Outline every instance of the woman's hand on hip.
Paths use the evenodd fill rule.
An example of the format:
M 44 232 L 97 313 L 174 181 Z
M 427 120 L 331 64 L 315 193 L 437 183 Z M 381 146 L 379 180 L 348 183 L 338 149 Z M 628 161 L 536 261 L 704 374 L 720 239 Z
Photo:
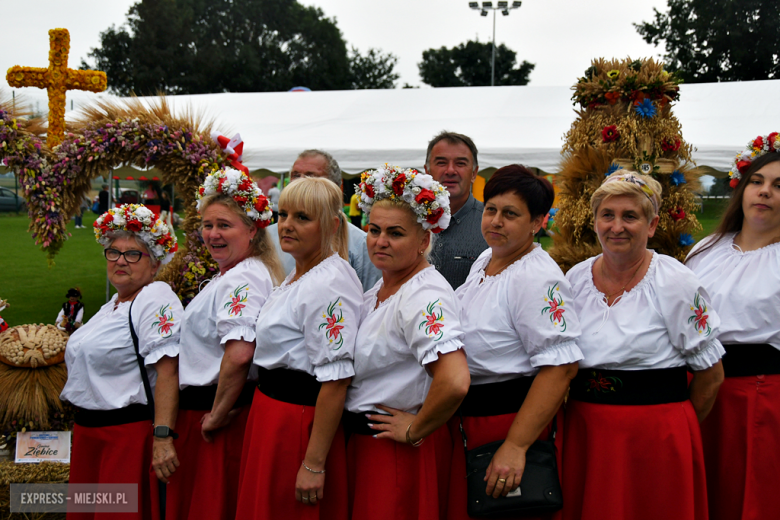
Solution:
M 526 448 L 523 448 L 507 440 L 501 446 L 494 455 L 488 468 L 484 479 L 487 483 L 486 494 L 491 495 L 495 498 L 501 496 L 505 496 L 510 492 L 516 490 L 520 483 L 524 470 L 526 459 Z
M 295 497 L 297 501 L 307 505 L 315 506 L 323 499 L 323 492 L 325 480 L 325 473 L 315 473 L 307 469 L 301 464 L 297 475 L 295 489 Z M 316 471 L 322 471 L 324 468 L 308 466 Z
M 153 439 L 153 457 L 152 466 L 158 479 L 167 484 L 171 476 L 180 464 L 177 455 L 172 438 L 169 437 L 164 439 L 156 438 Z
M 367 415 L 369 421 L 374 424 L 370 427 L 377 431 L 376 438 L 381 439 L 390 439 L 400 443 L 407 443 L 407 429 L 412 422 L 416 419 L 416 415 L 381 405 L 376 406 L 381 410 L 388 413 L 389 415 L 378 414 L 374 415 Z M 417 441 L 416 437 L 412 440 Z

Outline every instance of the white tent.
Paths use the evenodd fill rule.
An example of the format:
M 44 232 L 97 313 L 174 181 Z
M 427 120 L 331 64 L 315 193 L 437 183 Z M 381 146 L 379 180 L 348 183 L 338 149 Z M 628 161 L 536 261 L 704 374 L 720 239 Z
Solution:
M 464 133 L 472 137 L 478 147 L 480 168 L 499 167 L 512 163 L 521 163 L 554 173 L 558 168 L 563 137 L 576 116 L 569 87 L 492 87 L 342 91 L 210 94 L 169 97 L 175 112 L 190 107 L 216 119 L 216 129 L 228 135 L 239 131 L 244 141 L 244 162 L 251 171 L 262 168 L 277 172 L 287 171 L 299 152 L 308 148 L 320 148 L 333 154 L 345 172 L 354 173 L 388 162 L 407 167 L 422 167 L 428 140 L 443 129 Z M 681 99 L 672 108 L 682 125 L 684 138 L 697 149 L 693 156 L 699 166 L 708 166 L 725 173 L 736 152 L 755 136 L 779 130 L 780 106 L 777 102 L 780 80 L 681 85 Z

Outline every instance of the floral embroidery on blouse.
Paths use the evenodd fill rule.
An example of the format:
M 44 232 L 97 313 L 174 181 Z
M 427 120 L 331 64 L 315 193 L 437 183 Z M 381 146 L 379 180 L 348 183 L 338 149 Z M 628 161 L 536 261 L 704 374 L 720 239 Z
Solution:
M 418 330 L 425 327 L 425 334 L 429 337 L 434 338 L 434 342 L 440 340 L 443 336 L 443 309 L 439 308 L 437 316 L 435 305 L 441 306 L 440 300 L 438 299 L 428 304 L 428 305 L 422 313 L 426 319 L 419 324 Z
M 688 323 L 693 322 L 696 329 L 700 334 L 706 331 L 705 336 L 711 335 L 711 327 L 707 322 L 709 315 L 704 313 L 708 312 L 706 303 L 697 291 L 694 300 L 694 304 L 689 308 L 695 313 L 688 318 Z
M 596 395 L 602 393 L 615 392 L 616 390 L 615 384 L 618 383 L 622 388 L 623 384 L 620 378 L 612 376 L 604 377 L 600 372 L 592 371 L 591 372 L 592 377 L 584 381 L 587 386 L 586 392 L 592 392 Z
M 318 330 L 320 330 L 325 326 L 325 337 L 329 340 L 329 344 L 333 344 L 335 341 L 336 346 L 332 350 L 339 350 L 343 345 L 344 339 L 341 330 L 345 327 L 340 323 L 344 323 L 343 315 L 341 309 L 337 309 L 336 306 L 341 307 L 340 298 L 333 302 L 328 307 L 326 313 L 322 315 L 327 321 L 319 325 Z
M 560 294 L 556 294 L 556 291 L 559 291 L 558 282 L 548 289 L 547 295 L 544 299 L 547 304 L 548 305 L 541 310 L 541 314 L 548 313 L 553 327 L 561 327 L 561 332 L 565 332 L 567 327 L 564 315 L 565 309 L 563 309 L 564 301 Z
M 242 309 L 246 307 L 245 303 L 248 301 L 249 284 L 244 284 L 236 287 L 236 288 L 230 296 L 231 300 L 224 304 L 223 308 L 229 308 L 228 313 L 229 316 L 234 316 L 238 317 L 243 315 Z
M 173 331 L 172 330 L 174 318 L 172 311 L 168 303 L 160 308 L 159 312 L 154 316 L 158 319 L 152 324 L 152 328 L 157 327 L 158 334 L 164 339 L 172 336 Z

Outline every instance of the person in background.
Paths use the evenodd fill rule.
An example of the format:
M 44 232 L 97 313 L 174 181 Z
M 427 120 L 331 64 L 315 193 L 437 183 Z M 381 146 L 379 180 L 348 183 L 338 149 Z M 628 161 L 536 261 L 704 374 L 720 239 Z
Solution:
M 596 520 L 618 518 L 637 520 L 708 520 L 705 467 L 699 423 L 710 413 L 724 375 L 720 361 L 724 351 L 718 339 L 719 317 L 708 304 L 709 297 L 696 275 L 675 259 L 647 249 L 647 243 L 657 229 L 662 186 L 654 178 L 621 169 L 608 177 L 591 197 L 594 228 L 604 253 L 575 265 L 566 275 L 572 287 L 572 300 L 563 303 L 576 311 L 582 330 L 578 345 L 584 357 L 571 384 L 565 416 L 565 433 L 563 443 L 563 520 Z M 688 384 L 688 369 L 694 374 Z
M 449 227 L 438 235 L 431 257 L 431 262 L 443 275 L 455 290 L 465 282 L 472 265 L 479 255 L 488 247 L 481 231 L 483 204 L 474 198 L 471 192 L 478 170 L 477 148 L 470 138 L 461 134 L 444 131 L 433 138 L 428 145 L 425 163 L 425 171 L 446 188 L 450 195 L 452 218 Z
M 58 329 L 64 331 L 71 333 L 82 326 L 83 320 L 84 308 L 83 304 L 79 301 L 82 297 L 81 290 L 77 287 L 69 289 L 66 294 L 68 301 L 64 303 L 56 319 L 55 324 Z
M 780 465 L 780 330 L 780 184 L 780 141 L 776 133 L 766 136 L 738 158 L 732 170 L 732 182 L 738 182 L 721 222 L 714 233 L 695 246 L 685 262 L 702 280 L 721 319 L 719 338 L 726 350 L 723 362 L 725 378 L 712 411 L 701 425 L 704 448 L 710 520 L 740 520 L 776 518 L 780 510 L 780 495 L 776 490 Z
M 298 157 L 291 168 L 290 175 L 291 182 L 304 177 L 316 177 L 328 179 L 342 189 L 342 175 L 340 167 L 334 158 L 326 152 L 318 150 L 304 150 Z M 382 275 L 370 261 L 366 246 L 366 232 L 348 222 L 347 227 L 349 239 L 348 253 L 349 263 L 355 271 L 362 284 L 364 290 L 371 288 Z M 284 268 L 286 274 L 292 272 L 295 266 L 295 260 L 291 255 L 283 251 L 280 245 L 277 224 L 273 224 L 268 229 L 270 235 L 273 239 Z
M 98 214 L 102 215 L 103 214 L 108 211 L 109 207 L 109 184 L 103 184 L 99 193 L 98 194 Z
M 362 213 L 359 207 L 360 198 L 356 191 L 350 198 L 349 217 L 352 225 L 361 229 L 362 229 Z
M 272 223 L 278 223 L 278 204 L 281 192 L 278 186 L 279 182 L 275 182 L 268 191 L 267 195 L 272 207 Z
M 164 222 L 172 229 L 172 203 L 167 191 L 163 190 L 161 193 L 160 204 L 160 219 Z
M 149 183 L 143 195 L 145 205 L 154 205 L 157 198 L 157 194 L 152 183 Z
M 75 221 L 75 229 L 84 229 L 83 222 L 83 218 L 84 212 L 88 211 L 90 207 L 90 201 L 88 197 L 84 196 L 78 208 L 74 217 Z

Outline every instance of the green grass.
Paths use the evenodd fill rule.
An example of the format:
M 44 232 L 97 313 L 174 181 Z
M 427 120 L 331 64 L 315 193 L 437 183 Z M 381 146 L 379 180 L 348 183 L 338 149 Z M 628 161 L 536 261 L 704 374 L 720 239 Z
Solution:
M 67 226 L 71 235 L 55 258 L 55 266 L 48 267 L 45 253 L 36 245 L 27 229 L 29 221 L 27 215 L 3 215 L 0 220 L 0 298 L 7 300 L 11 306 L 0 313 L 10 326 L 29 323 L 53 323 L 62 305 L 67 299 L 65 295 L 69 288 L 76 286 L 81 288 L 85 310 L 85 321 L 97 312 L 106 301 L 106 263 L 102 253 L 102 247 L 95 241 L 92 225 L 97 216 L 89 211 L 82 220 L 87 229 L 75 229 L 73 219 Z M 180 242 L 183 235 L 177 232 Z M 115 292 L 111 287 L 111 295 Z

